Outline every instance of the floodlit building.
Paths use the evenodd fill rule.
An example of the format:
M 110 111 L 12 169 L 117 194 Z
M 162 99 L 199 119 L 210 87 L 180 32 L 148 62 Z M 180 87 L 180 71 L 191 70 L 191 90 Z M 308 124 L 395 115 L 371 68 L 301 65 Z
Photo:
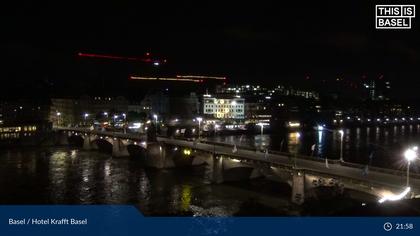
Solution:
M 206 94 L 203 98 L 203 114 L 206 116 L 219 119 L 244 119 L 245 111 L 244 113 L 245 105 L 245 99 L 241 98 L 234 97 L 229 98 L 221 97 L 214 97 L 210 95 Z

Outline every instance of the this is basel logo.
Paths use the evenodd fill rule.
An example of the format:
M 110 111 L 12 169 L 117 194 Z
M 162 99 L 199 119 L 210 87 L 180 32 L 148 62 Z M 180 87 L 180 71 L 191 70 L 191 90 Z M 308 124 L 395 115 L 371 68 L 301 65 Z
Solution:
M 411 29 L 411 19 L 415 17 L 415 5 L 376 5 L 375 12 L 376 20 L 376 29 Z

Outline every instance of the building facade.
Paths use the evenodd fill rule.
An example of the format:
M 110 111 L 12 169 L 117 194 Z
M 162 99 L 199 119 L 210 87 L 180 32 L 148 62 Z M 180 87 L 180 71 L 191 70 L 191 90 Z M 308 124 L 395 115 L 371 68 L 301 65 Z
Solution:
M 208 117 L 220 119 L 244 119 L 245 111 L 245 99 L 241 98 L 223 98 L 213 97 L 209 95 L 204 95 L 203 100 L 203 114 Z

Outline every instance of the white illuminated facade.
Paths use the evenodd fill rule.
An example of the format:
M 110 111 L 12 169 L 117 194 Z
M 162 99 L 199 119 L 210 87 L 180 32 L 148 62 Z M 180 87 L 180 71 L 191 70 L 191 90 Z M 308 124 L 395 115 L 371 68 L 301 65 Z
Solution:
M 204 95 L 203 102 L 203 114 L 209 116 L 220 119 L 244 119 L 244 108 L 245 100 L 242 98 L 216 98 L 209 95 Z

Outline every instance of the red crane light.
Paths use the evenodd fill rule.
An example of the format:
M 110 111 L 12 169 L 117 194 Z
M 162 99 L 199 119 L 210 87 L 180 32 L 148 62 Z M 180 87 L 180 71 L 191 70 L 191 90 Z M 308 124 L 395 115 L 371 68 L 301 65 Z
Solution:
M 149 63 L 155 62 L 157 60 L 152 60 L 151 58 L 133 57 L 129 57 L 110 55 L 101 54 L 85 53 L 79 52 L 77 55 L 80 57 L 87 57 L 94 58 L 107 59 L 118 60 L 135 61 L 139 61 Z

